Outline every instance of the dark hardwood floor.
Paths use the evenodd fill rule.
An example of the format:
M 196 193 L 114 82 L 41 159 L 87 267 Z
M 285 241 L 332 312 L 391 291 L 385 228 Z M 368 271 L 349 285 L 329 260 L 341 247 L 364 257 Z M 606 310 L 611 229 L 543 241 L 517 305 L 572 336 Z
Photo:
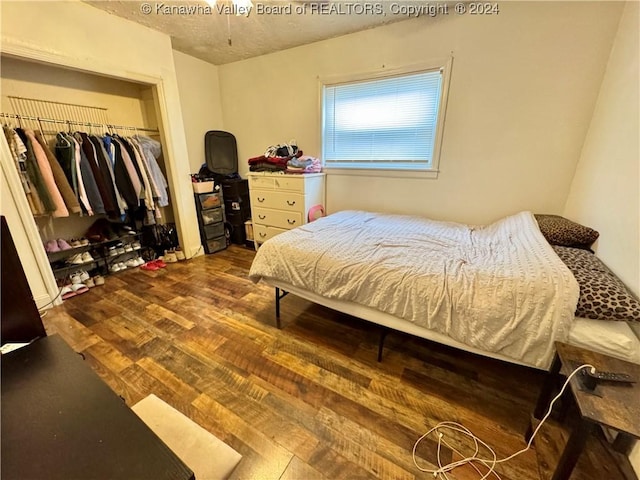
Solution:
M 43 320 L 49 334 L 58 333 L 87 360 L 108 385 L 132 405 L 152 392 L 244 455 L 232 478 L 241 479 L 396 479 L 433 478 L 414 467 L 411 452 L 415 441 L 436 423 L 446 420 L 459 421 L 495 448 L 500 459 L 524 447 L 523 437 L 544 375 L 538 371 L 487 359 L 395 332 L 387 337 L 383 363 L 376 362 L 378 331 L 375 326 L 313 304 L 289 294 L 282 302 L 282 330 L 275 329 L 273 289 L 262 284 L 254 285 L 247 277 L 254 252 L 234 245 L 223 252 L 173 264 L 158 271 L 127 270 L 108 277 L 105 284 L 48 311 Z M 504 480 L 538 480 L 539 476 L 535 452 L 531 450 L 496 468 Z M 431 468 L 435 462 L 436 442 L 429 438 L 417 450 L 425 467 Z M 590 463 L 600 461 L 587 454 L 580 462 L 585 473 L 574 478 L 595 478 Z M 477 478 L 475 471 L 461 468 L 449 477 L 461 480 Z M 467 453 L 469 446 L 454 436 L 447 441 Z M 458 458 L 446 447 L 442 452 L 445 459 Z

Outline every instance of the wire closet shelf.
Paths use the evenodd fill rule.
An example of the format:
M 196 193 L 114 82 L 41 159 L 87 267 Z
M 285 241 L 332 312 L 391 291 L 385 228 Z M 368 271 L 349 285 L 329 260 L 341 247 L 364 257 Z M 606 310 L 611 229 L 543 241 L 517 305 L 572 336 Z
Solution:
M 74 130 L 73 126 L 101 130 L 105 130 L 109 133 L 116 133 L 120 131 L 141 132 L 152 134 L 159 134 L 158 129 L 125 125 L 115 125 L 108 120 L 107 108 L 43 100 L 12 96 L 8 96 L 12 109 L 14 113 L 0 112 L 0 118 L 17 120 L 19 125 L 22 126 L 22 122 L 35 124 L 30 127 L 39 129 L 43 134 L 54 134 L 59 131 L 43 128 L 43 123 L 65 125 L 69 131 Z

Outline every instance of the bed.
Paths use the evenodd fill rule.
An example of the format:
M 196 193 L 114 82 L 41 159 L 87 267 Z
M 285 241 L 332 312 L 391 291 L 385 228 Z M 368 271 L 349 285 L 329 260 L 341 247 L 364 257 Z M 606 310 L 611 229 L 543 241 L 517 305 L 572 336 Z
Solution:
M 264 243 L 257 253 L 248 276 L 255 282 L 264 281 L 275 288 L 276 316 L 279 320 L 280 299 L 289 292 L 330 308 L 370 321 L 383 327 L 379 354 L 380 358 L 386 329 L 394 329 L 478 354 L 542 369 L 549 368 L 556 340 L 600 338 L 602 333 L 590 334 L 593 325 L 575 317 L 580 288 L 574 275 L 540 231 L 536 218 L 529 212 L 521 212 L 485 226 L 473 226 L 412 216 L 381 214 L 358 211 L 342 211 L 281 234 Z M 611 322 L 618 331 L 625 322 Z M 637 338 L 628 330 L 627 343 Z M 630 348 L 638 352 L 637 344 Z

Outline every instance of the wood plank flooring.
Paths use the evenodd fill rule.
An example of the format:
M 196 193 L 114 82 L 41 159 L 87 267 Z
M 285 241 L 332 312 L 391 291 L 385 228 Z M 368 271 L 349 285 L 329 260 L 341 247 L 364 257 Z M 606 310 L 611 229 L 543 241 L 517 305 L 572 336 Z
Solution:
M 378 331 L 375 326 L 288 295 L 282 302 L 282 330 L 275 329 L 273 288 L 253 284 L 247 277 L 254 252 L 234 245 L 223 252 L 169 265 L 158 271 L 127 270 L 106 278 L 106 284 L 48 311 L 43 320 L 49 334 L 58 333 L 87 360 L 104 381 L 131 406 L 152 392 L 244 455 L 232 479 L 401 479 L 432 478 L 414 467 L 411 454 L 415 441 L 436 423 L 446 420 L 458 421 L 495 448 L 500 459 L 524 447 L 523 438 L 543 377 L 541 372 L 479 357 L 395 332 L 387 337 L 383 363 L 376 362 Z M 496 468 L 503 480 L 539 480 L 535 451 L 529 451 Z M 418 446 L 419 463 L 427 469 L 436 464 L 437 441 L 428 438 Z M 460 480 L 478 478 L 473 469 L 459 469 L 449 478 Z M 469 445 L 455 436 L 446 439 L 451 446 L 468 453 Z M 442 451 L 444 461 L 460 457 L 446 446 Z

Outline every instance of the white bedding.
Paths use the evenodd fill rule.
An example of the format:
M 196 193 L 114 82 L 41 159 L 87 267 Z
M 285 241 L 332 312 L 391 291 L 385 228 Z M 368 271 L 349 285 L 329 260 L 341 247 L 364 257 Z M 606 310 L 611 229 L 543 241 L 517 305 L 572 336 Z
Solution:
M 554 340 L 566 341 L 578 298 L 579 288 L 570 271 L 557 256 L 542 235 L 532 214 L 524 211 L 484 227 L 476 227 L 409 216 L 389 215 L 355 211 L 343 211 L 281 234 L 264 243 L 257 253 L 250 271 L 250 278 L 257 283 L 262 277 L 277 279 L 327 298 L 348 301 L 367 306 L 447 336 L 470 347 L 497 354 L 541 368 L 547 368 L 552 358 Z

